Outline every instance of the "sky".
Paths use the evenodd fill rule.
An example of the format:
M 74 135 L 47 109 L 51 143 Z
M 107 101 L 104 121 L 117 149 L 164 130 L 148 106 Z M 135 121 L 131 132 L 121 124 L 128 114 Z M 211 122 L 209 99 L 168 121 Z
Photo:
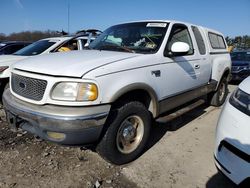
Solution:
M 220 31 L 225 35 L 232 37 L 242 35 L 250 35 L 250 0 L 94 0 L 96 1 L 88 0 L 0 0 L 0 33 L 8 34 L 16 32 L 31 30 L 64 30 L 73 33 L 82 29 L 93 28 L 103 30 L 110 26 L 123 22 L 140 20 L 155 19 L 179 20 L 203 26 Z M 68 6 L 69 8 L 69 28 L 68 25 Z

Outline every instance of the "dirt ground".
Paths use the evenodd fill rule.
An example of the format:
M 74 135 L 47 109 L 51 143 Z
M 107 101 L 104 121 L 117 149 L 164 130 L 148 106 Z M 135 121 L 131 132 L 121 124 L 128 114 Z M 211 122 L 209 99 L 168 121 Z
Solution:
M 94 152 L 87 150 L 82 150 L 78 147 L 65 147 L 40 140 L 25 132 L 20 132 L 14 133 L 10 131 L 5 120 L 4 113 L 1 108 L 0 113 L 0 187 L 78 187 L 135 187 L 179 187 L 192 188 L 205 187 L 209 188 L 224 187 L 230 188 L 235 186 L 231 182 L 218 172 L 215 167 L 213 161 L 213 156 L 215 129 L 218 116 L 221 108 L 202 106 L 170 122 L 163 124 L 157 124 L 154 126 L 148 148 L 140 158 L 133 162 L 124 166 L 115 166 L 110 164 L 105 161 Z M 230 86 L 230 90 L 234 90 L 235 86 Z
M 83 150 L 78 147 L 66 147 L 43 141 L 34 137 L 26 132 L 21 132 L 14 133 L 9 130 L 6 123 L 3 110 L 1 110 L 0 131 L 0 188 L 9 187 L 47 187 L 73 188 L 88 187 L 135 187 L 137 185 L 127 180 L 125 176 L 121 174 L 122 167 L 112 165 L 108 163 L 101 158 L 96 153 L 89 150 Z

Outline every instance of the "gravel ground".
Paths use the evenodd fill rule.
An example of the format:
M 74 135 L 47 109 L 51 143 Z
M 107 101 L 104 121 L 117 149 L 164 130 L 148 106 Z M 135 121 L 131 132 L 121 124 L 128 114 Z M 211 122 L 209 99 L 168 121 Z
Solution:
M 0 119 L 0 177 L 0 188 L 5 187 L 68 187 L 72 188 L 89 187 L 137 187 L 135 184 L 127 180 L 125 176 L 121 174 L 122 167 L 111 165 L 98 156 L 96 153 L 89 150 L 82 150 L 78 147 L 65 147 L 40 140 L 25 132 L 19 131 L 16 133 L 11 132 L 7 126 L 5 119 L 3 109 L 0 112 L 1 121 Z
M 166 124 L 156 124 L 153 129 L 148 148 L 140 158 L 133 162 L 124 166 L 115 166 L 110 164 L 105 161 L 94 152 L 76 147 L 66 147 L 39 140 L 28 133 L 19 131 L 15 133 L 11 132 L 7 126 L 3 110 L 0 110 L 0 187 L 87 187 L 183 187 L 190 188 L 206 187 L 210 188 L 221 187 L 226 187 L 230 188 L 235 186 L 229 180 L 216 171 L 213 161 L 214 138 L 216 122 L 221 109 L 218 108 L 202 106 Z M 231 91 L 236 86 L 230 86 Z

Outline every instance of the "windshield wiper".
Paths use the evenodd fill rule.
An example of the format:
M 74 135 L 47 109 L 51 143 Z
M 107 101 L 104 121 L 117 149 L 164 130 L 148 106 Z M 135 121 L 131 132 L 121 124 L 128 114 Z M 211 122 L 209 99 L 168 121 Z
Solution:
M 100 47 L 97 49 L 102 50 L 113 50 L 111 49 L 118 51 L 123 51 L 132 53 L 136 53 L 134 51 L 126 47 L 115 45 L 104 45 Z

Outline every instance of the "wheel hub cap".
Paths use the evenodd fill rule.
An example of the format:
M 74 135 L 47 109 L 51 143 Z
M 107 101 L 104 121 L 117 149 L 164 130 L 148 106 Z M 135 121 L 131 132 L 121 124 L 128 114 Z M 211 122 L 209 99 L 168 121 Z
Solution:
M 135 136 L 136 131 L 132 124 L 128 125 L 128 127 L 124 128 L 122 135 L 124 139 L 124 140 L 128 141 L 132 140 Z
M 144 133 L 144 125 L 143 121 L 139 116 L 135 115 L 131 115 L 125 119 L 121 123 L 117 133 L 116 140 L 116 145 L 119 151 L 126 154 L 130 153 L 137 149 L 137 148 L 140 144 Z

